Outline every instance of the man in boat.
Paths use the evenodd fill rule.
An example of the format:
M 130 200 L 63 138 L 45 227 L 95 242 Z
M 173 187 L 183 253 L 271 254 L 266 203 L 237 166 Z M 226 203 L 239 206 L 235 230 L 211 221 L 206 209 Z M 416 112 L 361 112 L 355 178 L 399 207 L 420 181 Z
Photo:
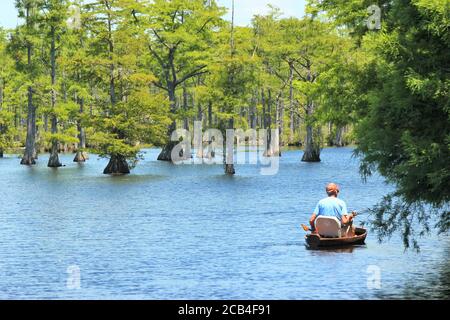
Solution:
M 326 187 L 326 192 L 328 197 L 323 199 L 319 201 L 309 221 L 311 227 L 310 228 L 302 224 L 303 229 L 306 231 L 316 232 L 315 227 L 315 223 L 316 219 L 320 216 L 335 217 L 341 222 L 341 225 L 345 233 L 353 233 L 353 229 L 352 225 L 353 219 L 356 215 L 356 211 L 349 214 L 347 212 L 347 207 L 346 203 L 342 200 L 337 198 L 340 191 L 338 185 L 334 183 L 329 183 Z

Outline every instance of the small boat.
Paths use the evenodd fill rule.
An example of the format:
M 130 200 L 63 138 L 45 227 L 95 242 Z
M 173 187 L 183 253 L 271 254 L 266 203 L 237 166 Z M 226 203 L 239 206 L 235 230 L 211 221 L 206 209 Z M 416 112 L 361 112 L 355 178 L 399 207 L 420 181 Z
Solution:
M 353 230 L 355 231 L 353 236 L 337 237 L 323 237 L 316 233 L 310 233 L 305 236 L 306 242 L 309 248 L 314 249 L 338 247 L 344 247 L 358 245 L 363 245 L 367 236 L 367 230 L 361 227 L 357 227 Z

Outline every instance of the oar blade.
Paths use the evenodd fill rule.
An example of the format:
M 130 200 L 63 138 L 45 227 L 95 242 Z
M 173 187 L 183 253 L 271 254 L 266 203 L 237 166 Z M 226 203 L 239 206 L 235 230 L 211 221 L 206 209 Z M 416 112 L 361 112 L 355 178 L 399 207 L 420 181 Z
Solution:
M 309 230 L 311 229 L 307 226 L 303 224 L 301 224 L 301 226 L 305 232 L 311 231 Z

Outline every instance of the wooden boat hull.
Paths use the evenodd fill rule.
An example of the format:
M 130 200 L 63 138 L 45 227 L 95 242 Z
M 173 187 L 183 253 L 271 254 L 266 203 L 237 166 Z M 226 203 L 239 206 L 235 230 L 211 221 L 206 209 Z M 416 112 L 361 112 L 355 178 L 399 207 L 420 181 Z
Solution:
M 331 238 L 326 238 L 322 237 L 317 234 L 309 234 L 304 237 L 308 246 L 313 249 L 318 248 L 327 248 L 344 247 L 358 245 L 363 245 L 367 236 L 367 230 L 363 228 L 358 228 L 358 226 L 355 230 L 355 236 L 351 237 Z

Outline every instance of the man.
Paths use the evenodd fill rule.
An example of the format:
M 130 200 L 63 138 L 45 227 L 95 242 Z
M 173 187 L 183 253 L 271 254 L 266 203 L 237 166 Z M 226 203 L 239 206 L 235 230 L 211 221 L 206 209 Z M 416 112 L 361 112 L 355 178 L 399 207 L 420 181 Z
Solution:
M 338 186 L 334 183 L 331 183 L 326 186 L 326 192 L 328 197 L 323 199 L 319 201 L 309 221 L 312 228 L 308 228 L 307 226 L 303 225 L 302 226 L 305 231 L 310 231 L 315 232 L 315 221 L 319 216 L 323 216 L 336 217 L 340 221 L 342 226 L 345 227 L 351 226 L 353 219 L 356 215 L 355 211 L 348 215 L 346 203 L 338 198 L 338 195 L 340 191 Z

